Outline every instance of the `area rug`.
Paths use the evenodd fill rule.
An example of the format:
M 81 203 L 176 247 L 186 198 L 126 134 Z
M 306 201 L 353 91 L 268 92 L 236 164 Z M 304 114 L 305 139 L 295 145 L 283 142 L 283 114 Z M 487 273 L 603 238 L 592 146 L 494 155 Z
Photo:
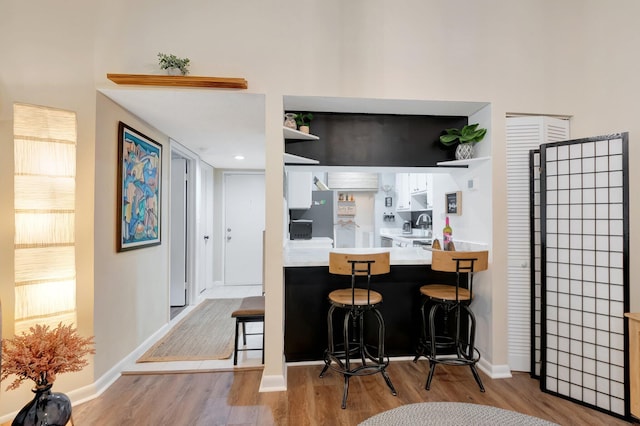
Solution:
M 234 345 L 235 321 L 230 314 L 239 307 L 242 299 L 206 299 L 202 302 L 177 324 L 160 340 L 155 344 L 137 360 L 138 363 L 147 362 L 188 361 L 226 359 L 232 355 Z
M 508 426 L 516 425 L 521 426 L 547 426 L 558 425 L 542 419 L 507 410 L 489 406 L 468 403 L 446 402 L 430 402 L 428 403 L 415 403 L 392 409 L 374 416 L 362 422 L 359 426 L 444 426 L 463 426 L 470 425 L 495 426 L 499 425 Z

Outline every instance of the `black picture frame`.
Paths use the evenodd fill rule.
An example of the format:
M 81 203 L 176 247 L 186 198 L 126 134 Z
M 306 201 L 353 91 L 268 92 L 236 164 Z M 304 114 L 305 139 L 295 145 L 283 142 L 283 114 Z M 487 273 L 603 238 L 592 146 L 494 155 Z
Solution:
M 162 145 L 122 122 L 118 124 L 118 186 L 117 252 L 147 247 L 161 244 L 161 205 L 162 183 Z
M 461 201 L 462 191 L 458 191 L 445 194 L 445 209 L 447 214 L 452 215 L 461 215 L 462 213 L 461 206 Z

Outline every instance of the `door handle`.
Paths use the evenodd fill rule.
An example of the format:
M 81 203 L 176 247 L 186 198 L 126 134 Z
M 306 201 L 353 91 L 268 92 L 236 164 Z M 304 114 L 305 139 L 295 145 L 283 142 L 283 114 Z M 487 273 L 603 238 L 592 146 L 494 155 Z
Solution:
M 227 241 L 231 240 L 231 236 L 229 235 L 226 237 Z
M 210 236 L 209 238 L 209 235 L 204 235 L 204 239 L 205 241 L 209 240 Z

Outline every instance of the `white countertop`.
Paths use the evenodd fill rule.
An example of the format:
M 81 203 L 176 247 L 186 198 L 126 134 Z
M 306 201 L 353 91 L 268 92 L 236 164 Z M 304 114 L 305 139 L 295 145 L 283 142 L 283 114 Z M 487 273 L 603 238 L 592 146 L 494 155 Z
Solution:
M 284 256 L 284 267 L 327 266 L 329 263 L 329 251 L 353 253 L 377 253 L 386 251 L 390 252 L 390 265 L 431 265 L 431 247 L 410 247 L 355 248 L 336 248 L 336 249 L 324 247 L 285 247 L 283 252 Z M 467 251 L 488 250 L 488 244 L 465 241 L 455 241 L 457 251 Z
M 329 251 L 356 253 L 373 253 L 386 251 L 390 252 L 390 265 L 431 265 L 431 251 L 418 247 L 408 247 L 398 248 L 395 247 L 391 248 L 358 248 L 340 249 L 306 248 L 284 249 L 284 267 L 329 266 Z
M 325 237 L 316 237 L 306 240 L 289 240 L 285 241 L 285 248 L 290 249 L 318 248 L 322 248 L 327 249 L 333 247 L 333 239 Z

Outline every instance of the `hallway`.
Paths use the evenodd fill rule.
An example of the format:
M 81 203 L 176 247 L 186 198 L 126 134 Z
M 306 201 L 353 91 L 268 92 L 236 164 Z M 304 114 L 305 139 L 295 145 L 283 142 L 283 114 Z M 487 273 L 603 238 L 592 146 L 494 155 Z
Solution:
M 121 374 L 146 373 L 175 372 L 200 371 L 222 371 L 234 369 L 232 356 L 231 358 L 220 360 L 191 361 L 154 362 L 136 363 L 135 361 L 125 366 Z M 263 285 L 241 286 L 228 286 L 218 285 L 204 291 L 201 295 L 201 299 L 213 299 L 240 298 L 261 295 Z M 238 365 L 234 368 L 262 368 L 261 359 L 261 351 L 247 351 L 238 353 Z M 172 327 L 185 317 L 196 306 L 188 306 L 169 322 Z M 261 346 L 261 336 L 247 336 L 247 347 Z M 247 332 L 257 332 L 262 328 L 262 324 L 258 323 L 247 324 Z

